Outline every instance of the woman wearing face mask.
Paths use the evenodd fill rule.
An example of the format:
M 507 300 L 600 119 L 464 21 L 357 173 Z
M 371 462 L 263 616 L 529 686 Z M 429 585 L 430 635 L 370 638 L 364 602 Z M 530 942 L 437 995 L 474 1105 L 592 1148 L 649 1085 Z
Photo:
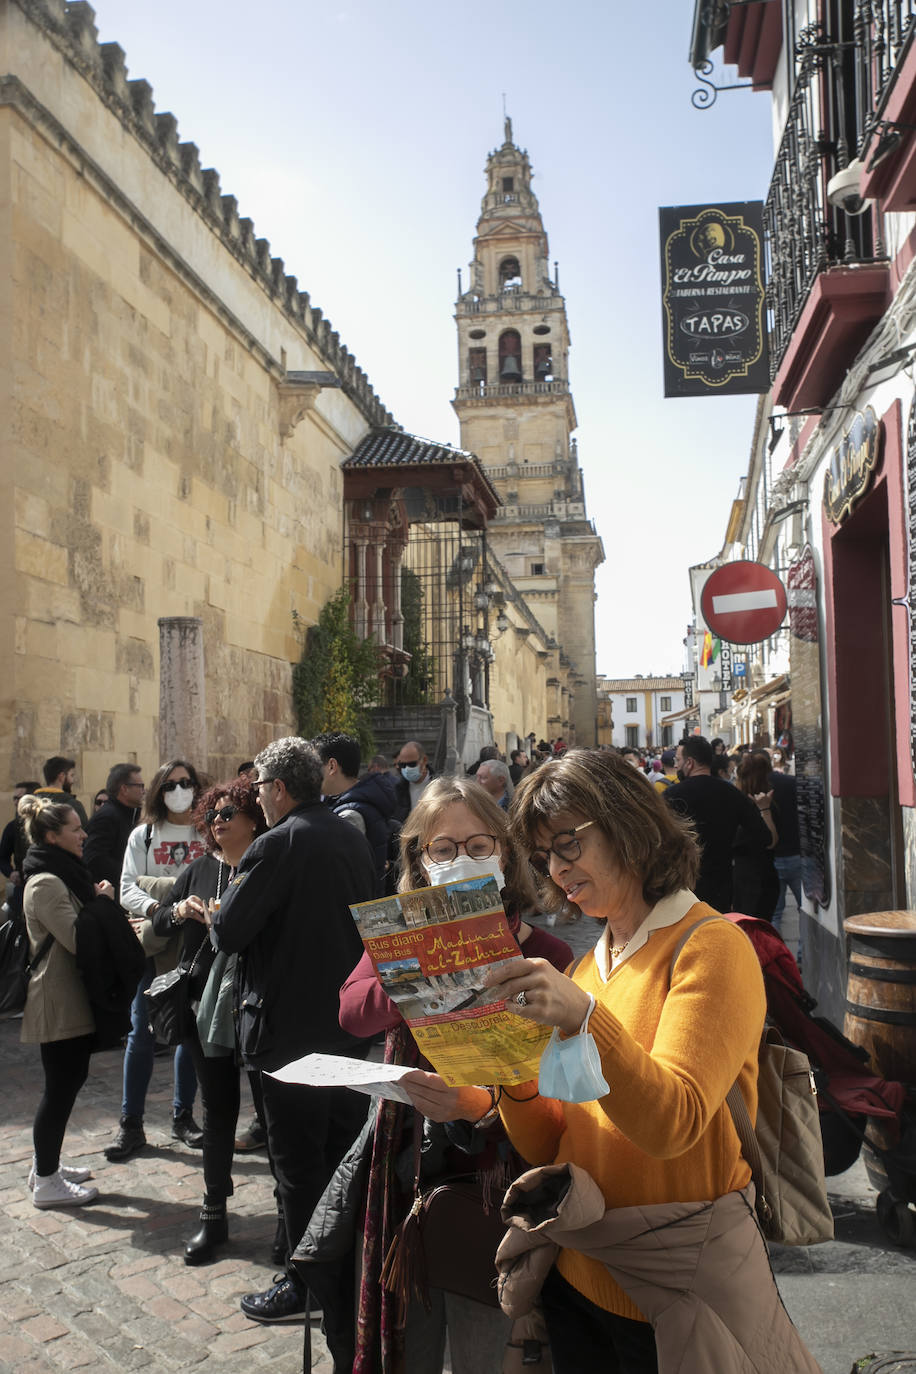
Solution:
M 379 1105 L 372 1145 L 359 1301 L 355 1374 L 374 1372 L 383 1352 L 387 1361 L 403 1343 L 405 1366 L 413 1374 L 441 1374 L 447 1331 L 453 1374 L 498 1374 L 510 1325 L 500 1312 L 472 1299 L 431 1290 L 432 1310 L 429 1314 L 418 1300 L 410 1303 L 405 1330 L 397 1330 L 395 1297 L 382 1289 L 379 1273 L 394 1233 L 411 1206 L 412 1158 L 402 1182 L 394 1170 L 395 1161 L 406 1151 L 411 1156 L 414 1116 L 409 1108 L 387 1100 Z M 410 813 L 401 830 L 401 891 L 494 873 L 513 933 L 525 956 L 540 958 L 558 970 L 568 967 L 572 957 L 568 944 L 522 920 L 522 914 L 541 905 L 531 874 L 509 837 L 506 814 L 473 778 L 433 780 Z M 426 1122 L 421 1183 L 424 1191 L 441 1178 L 474 1172 L 483 1184 L 483 1195 L 497 1205 L 506 1181 L 524 1166 L 512 1155 L 487 1091 L 479 1110 L 446 1132 Z M 341 990 L 340 1024 L 354 1035 L 369 1036 L 386 1032 L 386 1062 L 426 1066 L 394 1003 L 383 993 L 367 953 Z M 477 1104 L 483 1090 L 469 1089 L 466 1094 Z
M 190 970 L 188 994 L 194 1002 L 201 1002 L 216 955 L 209 942 L 209 925 L 214 903 L 218 903 L 249 844 L 267 828 L 255 788 L 243 777 L 211 787 L 200 798 L 194 811 L 194 823 L 207 852 L 186 865 L 153 917 L 154 930 L 160 937 L 181 931 L 180 967 Z M 194 1021 L 183 1048 L 191 1053 L 200 1085 L 203 1111 L 203 1167 L 205 1191 L 199 1229 L 189 1240 L 183 1253 L 186 1265 L 208 1264 L 228 1237 L 227 1200 L 234 1191 L 231 1170 L 240 1096 L 231 1001 L 224 999 L 218 1013 L 214 1010 L 211 1019 L 211 1038 L 204 1048 Z M 213 970 L 217 985 L 232 975 L 223 962 Z
M 138 933 L 146 919 L 152 921 L 160 904 L 139 883 L 140 877 L 177 879 L 183 868 L 205 852 L 192 820 L 192 811 L 201 786 L 195 768 L 184 760 L 173 759 L 159 767 L 146 793 L 141 824 L 131 832 L 124 857 L 120 885 L 120 902 Z M 149 958 L 131 1010 L 131 1027 L 124 1058 L 122 1106 L 118 1134 L 103 1153 L 113 1162 L 125 1160 L 146 1145 L 143 1123 L 146 1094 L 153 1070 L 155 1039 L 149 1027 L 145 992 L 155 975 L 154 961 Z M 204 1136 L 192 1116 L 197 1084 L 192 1058 L 184 1044 L 175 1051 L 172 1136 L 195 1148 L 201 1148 Z
M 527 1211 L 524 1189 L 515 1190 L 506 1207 L 547 1236 L 558 1215 L 559 1253 L 546 1255 L 542 1302 L 555 1374 L 600 1370 L 615 1374 L 657 1374 L 659 1363 L 653 1322 L 666 1322 L 664 1350 L 678 1349 L 677 1368 L 753 1368 L 763 1374 L 817 1370 L 780 1303 L 753 1207 L 753 1188 L 726 1096 L 736 1084 L 752 1122 L 757 1112 L 758 1047 L 766 1008 L 760 965 L 744 933 L 697 900 L 692 890 L 700 862 L 693 829 L 617 755 L 576 749 L 543 765 L 515 794 L 511 832 L 536 868 L 588 916 L 606 923 L 596 946 L 565 977 L 543 959 L 527 959 L 494 971 L 489 980 L 528 1017 L 563 1034 L 542 1055 L 539 1079 L 500 1099 L 499 1109 L 513 1144 L 531 1165 L 577 1165 L 606 1209 L 588 1224 L 565 1217 L 564 1204 L 583 1186 L 573 1174 L 545 1172 L 530 1181 L 538 1212 Z M 435 1074 L 418 1075 L 412 1098 L 436 1120 L 478 1111 L 486 1098 L 465 1102 Z M 525 1226 L 509 1233 L 515 1245 Z

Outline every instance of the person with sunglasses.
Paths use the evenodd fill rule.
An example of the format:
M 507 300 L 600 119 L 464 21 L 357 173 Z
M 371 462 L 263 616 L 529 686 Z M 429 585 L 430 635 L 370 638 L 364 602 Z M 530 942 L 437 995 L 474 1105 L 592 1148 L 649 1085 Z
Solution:
M 244 776 L 211 787 L 199 797 L 191 819 L 205 851 L 186 865 L 152 917 L 154 932 L 161 937 L 180 931 L 179 967 L 191 970 L 188 991 L 193 1007 L 203 996 L 216 955 L 210 941 L 210 926 L 213 914 L 250 843 L 267 828 L 254 785 Z M 196 1021 L 192 1020 L 183 1047 L 191 1055 L 200 1086 L 202 1103 L 204 1196 L 199 1229 L 189 1238 L 183 1255 L 186 1265 L 208 1264 L 228 1238 L 227 1201 L 234 1191 L 231 1171 L 240 1100 L 238 1057 L 230 1004 L 226 1004 L 217 1037 L 202 1045 Z M 214 978 L 231 978 L 230 971 L 213 968 Z
M 192 820 L 192 812 L 201 787 L 195 768 L 184 759 L 173 759 L 160 766 L 146 792 L 141 821 L 130 833 L 121 871 L 119 900 L 140 937 L 144 921 L 152 921 L 160 904 L 139 879 L 166 878 L 173 882 L 183 868 L 205 852 Z M 118 1131 L 113 1142 L 103 1152 L 111 1162 L 122 1162 L 145 1147 L 146 1138 L 143 1125 L 146 1095 L 153 1068 L 156 1041 L 149 1025 L 145 993 L 157 971 L 153 958 L 148 958 L 131 1010 L 131 1028 L 124 1056 L 122 1105 Z M 201 1148 L 204 1136 L 192 1115 L 198 1085 L 190 1053 L 183 1044 L 175 1051 L 172 1136 L 193 1148 Z
M 440 1374 L 447 1333 L 453 1374 L 499 1374 L 510 1324 L 497 1310 L 469 1297 L 432 1289 L 430 1313 L 418 1299 L 410 1303 L 403 1332 L 398 1332 L 391 1295 L 382 1292 L 380 1272 L 395 1230 L 411 1207 L 412 1193 L 399 1182 L 395 1162 L 412 1144 L 414 1113 L 404 1105 L 388 1101 L 380 1103 L 371 1150 L 364 1244 L 362 1250 L 357 1359 L 359 1368 L 370 1368 L 374 1349 L 381 1348 L 387 1362 L 403 1340 L 405 1367 L 414 1374 Z M 543 909 L 543 891 L 510 838 L 506 814 L 492 797 L 472 776 L 431 781 L 402 827 L 400 892 L 492 873 L 502 893 L 511 930 L 523 954 L 544 960 L 559 972 L 570 964 L 573 955 L 567 943 L 527 922 L 523 915 Z M 449 1132 L 425 1125 L 422 1184 L 424 1191 L 442 1177 L 472 1174 L 481 1184 L 481 1195 L 496 1198 L 511 1175 L 524 1167 L 510 1150 L 488 1091 L 470 1126 L 461 1121 Z M 426 1066 L 395 1004 L 385 995 L 366 952 L 340 992 L 340 1019 L 342 1027 L 358 1037 L 386 1033 L 385 1062 Z M 491 1251 L 468 1260 L 493 1273 L 495 1240 Z M 326 1323 L 331 1316 L 330 1298 L 323 1295 Z M 474 1102 L 479 1090 L 469 1089 Z

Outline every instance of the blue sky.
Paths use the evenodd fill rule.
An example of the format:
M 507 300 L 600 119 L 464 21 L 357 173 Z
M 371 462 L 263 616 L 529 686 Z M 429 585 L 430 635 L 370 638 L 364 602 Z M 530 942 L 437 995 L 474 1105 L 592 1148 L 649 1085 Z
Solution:
M 177 116 L 180 138 L 198 144 L 203 165 L 218 168 L 223 186 L 331 321 L 398 422 L 414 433 L 457 444 L 458 423 L 449 403 L 458 375 L 453 311 L 458 266 L 466 276 L 488 152 L 502 141 L 503 92 L 518 144 L 530 152 L 538 196 L 571 322 L 570 374 L 590 513 L 603 539 L 607 560 L 598 573 L 597 670 L 614 676 L 679 671 L 690 602 L 687 568 L 719 551 L 739 477 L 745 472 L 756 397 L 663 400 L 657 206 L 765 198 L 772 160 L 769 97 L 747 91 L 726 93 L 705 113 L 690 106 L 695 82 L 687 61 L 693 7 L 689 0 L 660 0 L 648 6 L 568 2 L 475 8 L 439 0 L 262 1 L 257 5 L 230 0 L 95 0 L 100 38 L 124 47 L 130 76 L 150 81 L 157 109 Z

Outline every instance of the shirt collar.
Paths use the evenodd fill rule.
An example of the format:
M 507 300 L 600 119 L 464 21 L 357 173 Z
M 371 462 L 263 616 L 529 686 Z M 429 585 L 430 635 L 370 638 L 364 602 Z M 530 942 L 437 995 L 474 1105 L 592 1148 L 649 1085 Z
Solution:
M 694 893 L 687 889 L 682 889 L 660 900 L 651 910 L 644 921 L 631 938 L 624 951 L 613 961 L 611 956 L 610 927 L 606 926 L 595 948 L 595 958 L 602 981 L 606 982 L 613 971 L 646 944 L 652 932 L 675 924 L 683 918 L 698 900 Z

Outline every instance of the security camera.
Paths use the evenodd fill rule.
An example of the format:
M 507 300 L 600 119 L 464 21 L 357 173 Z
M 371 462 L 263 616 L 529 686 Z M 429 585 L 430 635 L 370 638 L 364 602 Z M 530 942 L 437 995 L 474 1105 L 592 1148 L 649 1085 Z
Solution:
M 827 196 L 830 204 L 851 216 L 861 215 L 869 208 L 871 201 L 862 198 L 860 188 L 861 178 L 864 168 L 861 159 L 856 158 L 831 178 L 827 185 Z

